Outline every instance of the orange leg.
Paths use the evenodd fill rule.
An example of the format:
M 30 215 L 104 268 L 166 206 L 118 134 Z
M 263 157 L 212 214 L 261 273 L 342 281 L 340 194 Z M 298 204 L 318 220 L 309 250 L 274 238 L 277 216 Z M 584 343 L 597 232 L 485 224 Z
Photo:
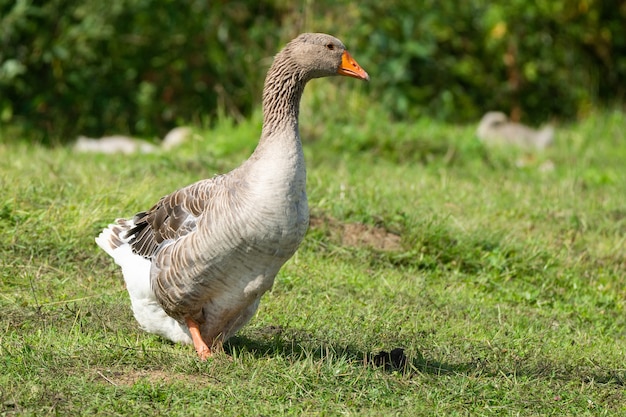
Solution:
M 198 323 L 190 317 L 186 317 L 185 321 L 190 332 L 195 349 L 201 361 L 205 361 L 208 357 L 213 356 L 211 350 L 204 341 L 201 335 Z

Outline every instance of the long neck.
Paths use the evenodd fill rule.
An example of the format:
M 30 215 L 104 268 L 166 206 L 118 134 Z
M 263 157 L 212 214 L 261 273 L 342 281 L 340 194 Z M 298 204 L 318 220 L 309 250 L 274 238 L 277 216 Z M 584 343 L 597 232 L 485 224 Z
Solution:
M 290 184 L 297 184 L 296 188 L 304 188 L 306 174 L 303 151 L 298 129 L 298 120 L 300 100 L 307 80 L 303 72 L 296 69 L 285 50 L 276 56 L 273 64 L 268 72 L 263 93 L 263 126 L 260 140 L 255 150 L 248 160 L 240 167 L 239 172 L 247 178 L 252 184 L 263 184 L 263 187 L 276 183 L 281 183 L 276 187 L 290 186 Z
M 275 136 L 276 133 L 283 132 L 295 132 L 298 137 L 298 121 L 300 100 L 307 80 L 304 77 L 303 73 L 295 68 L 288 59 L 288 55 L 284 51 L 277 55 L 266 77 L 263 95 L 263 127 L 260 144 L 268 138 Z

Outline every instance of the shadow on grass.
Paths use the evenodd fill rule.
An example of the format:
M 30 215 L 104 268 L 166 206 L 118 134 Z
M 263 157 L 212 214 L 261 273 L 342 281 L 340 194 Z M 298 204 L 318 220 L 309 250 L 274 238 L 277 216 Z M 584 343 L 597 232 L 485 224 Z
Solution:
M 388 351 L 365 352 L 353 346 L 331 344 L 295 330 L 285 330 L 278 326 L 270 326 L 255 331 L 250 336 L 238 335 L 231 338 L 224 346 L 226 353 L 245 352 L 252 354 L 255 358 L 282 357 L 292 361 L 297 361 L 307 358 L 322 360 L 326 358 L 341 358 L 357 366 L 361 366 L 389 373 L 396 372 L 409 377 L 417 375 L 448 376 L 460 375 L 465 376 L 494 378 L 507 377 L 526 377 L 530 379 L 555 379 L 567 382 L 573 381 L 589 383 L 610 384 L 620 387 L 626 387 L 626 373 L 621 369 L 602 368 L 597 366 L 592 369 L 585 367 L 566 368 L 563 364 L 542 362 L 540 366 L 535 363 L 504 364 L 478 359 L 469 362 L 449 363 L 426 358 L 419 352 L 405 354 L 404 348 L 396 347 Z
M 318 360 L 330 357 L 342 358 L 355 365 L 360 365 L 387 372 L 397 372 L 407 375 L 418 373 L 437 375 L 470 374 L 478 371 L 476 364 L 448 364 L 427 359 L 419 352 L 407 355 L 402 347 L 394 347 L 389 351 L 365 352 L 353 346 L 347 345 L 341 346 L 314 339 L 309 335 L 299 335 L 297 331 L 286 331 L 278 326 L 269 326 L 254 332 L 251 337 L 243 335 L 237 335 L 230 338 L 223 347 L 228 355 L 237 352 L 247 352 L 258 358 L 277 356 L 297 361 L 303 358 L 312 358 Z

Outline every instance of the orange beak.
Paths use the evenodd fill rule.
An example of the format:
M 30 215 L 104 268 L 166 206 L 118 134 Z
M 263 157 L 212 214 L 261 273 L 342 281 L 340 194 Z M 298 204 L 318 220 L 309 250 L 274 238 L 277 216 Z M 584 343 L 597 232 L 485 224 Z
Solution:
M 352 77 L 364 80 L 369 82 L 369 76 L 352 57 L 348 52 L 349 51 L 344 51 L 342 55 L 342 61 L 337 71 L 338 74 L 341 75 Z

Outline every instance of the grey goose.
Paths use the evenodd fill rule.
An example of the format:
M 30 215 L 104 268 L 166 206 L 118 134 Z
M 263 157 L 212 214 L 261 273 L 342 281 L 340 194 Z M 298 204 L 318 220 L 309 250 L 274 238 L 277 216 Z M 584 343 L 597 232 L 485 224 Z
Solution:
M 263 93 L 263 127 L 258 145 L 247 161 L 230 172 L 194 183 L 163 197 L 151 208 L 128 219 L 118 219 L 103 230 L 96 239 L 97 244 L 121 267 L 135 318 L 144 330 L 179 343 L 193 343 L 198 356 L 204 360 L 221 348 L 221 344 L 248 322 L 257 310 L 262 295 L 271 288 L 278 271 L 295 252 L 303 238 L 310 222 L 306 191 L 306 169 L 298 125 L 300 101 L 306 83 L 313 78 L 341 75 L 369 81 L 369 76 L 350 55 L 341 41 L 327 34 L 304 33 L 292 40 L 275 57 L 266 77 Z
M 553 144 L 554 136 L 554 128 L 548 125 L 539 130 L 536 130 L 523 124 L 510 121 L 506 114 L 498 111 L 488 111 L 482 118 L 476 131 L 479 140 L 489 146 L 496 145 L 511 145 L 526 150 L 543 150 Z

